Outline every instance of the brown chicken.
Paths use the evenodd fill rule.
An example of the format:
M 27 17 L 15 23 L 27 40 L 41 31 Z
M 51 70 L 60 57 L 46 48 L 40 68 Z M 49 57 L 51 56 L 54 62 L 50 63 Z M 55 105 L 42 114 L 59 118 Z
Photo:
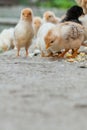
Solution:
M 84 40 L 84 30 L 83 26 L 82 26 L 79 24 L 72 22 L 64 22 L 66 23 L 61 23 L 55 27 L 50 30 L 45 37 L 45 39 L 46 49 L 52 51 L 50 52 L 55 52 L 53 51 L 57 52 L 62 51 L 64 49 L 65 51 L 60 54 L 59 57 L 64 57 L 64 56 L 66 53 L 67 52 L 71 49 L 74 49 L 75 50 L 73 54 L 70 58 L 73 58 L 77 56 L 78 49 L 79 49 L 82 44 Z

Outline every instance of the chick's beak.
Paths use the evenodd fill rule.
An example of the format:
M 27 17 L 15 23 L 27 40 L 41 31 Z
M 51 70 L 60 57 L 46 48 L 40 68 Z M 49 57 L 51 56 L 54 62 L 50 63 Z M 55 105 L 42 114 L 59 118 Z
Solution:
M 46 44 L 46 49 L 50 48 L 49 47 L 49 44 Z
M 26 17 L 28 17 L 28 14 L 23 15 Z

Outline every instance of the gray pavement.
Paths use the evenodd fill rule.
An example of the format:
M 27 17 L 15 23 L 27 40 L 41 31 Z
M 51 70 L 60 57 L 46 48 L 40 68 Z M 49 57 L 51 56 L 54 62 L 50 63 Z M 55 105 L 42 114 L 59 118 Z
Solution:
M 80 68 L 81 65 L 86 64 L 87 64 L 87 60 L 83 62 L 76 62 L 72 63 L 68 62 L 65 60 L 60 60 L 53 58 L 41 58 L 40 56 L 28 57 L 24 57 L 24 51 L 22 51 L 21 55 L 18 59 L 15 55 L 16 53 L 15 49 L 7 52 L 0 54 L 0 130 L 87 130 L 87 68 Z
M 86 130 L 87 128 L 87 69 L 85 68 L 80 68 L 80 65 L 84 64 L 82 63 L 71 63 L 64 61 L 66 60 L 61 60 L 50 58 L 40 58 L 39 56 L 33 57 L 27 57 L 29 58 L 24 57 L 24 53 L 23 52 L 19 58 L 18 58 L 14 55 L 17 53 L 14 50 L 7 52 L 0 55 L 0 129 L 3 130 L 59 130 Z

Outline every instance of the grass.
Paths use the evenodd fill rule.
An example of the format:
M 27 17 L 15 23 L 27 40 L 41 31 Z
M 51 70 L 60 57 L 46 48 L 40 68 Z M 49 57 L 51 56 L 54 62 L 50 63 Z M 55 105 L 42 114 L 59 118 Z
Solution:
M 43 6 L 44 7 L 68 8 L 72 6 L 75 5 L 75 2 L 71 0 L 71 1 L 70 0 L 52 0 L 52 1 L 50 0 L 49 2 L 43 2 L 43 3 L 39 3 L 39 6 Z M 51 2 L 50 1 L 51 1 Z
M 53 6 L 61 8 L 67 8 L 74 5 L 76 3 L 74 1 L 66 0 L 54 0 L 53 2 Z
M 34 5 L 44 7 L 50 7 L 63 8 L 68 8 L 74 5 L 75 5 L 75 4 L 74 0 L 48 0 L 45 2 L 46 1 L 40 2 L 37 1 Z M 29 4 L 29 0 L 19 0 L 19 3 L 22 4 L 26 5 Z
M 19 3 L 23 5 L 25 5 L 29 4 L 29 0 L 19 0 Z

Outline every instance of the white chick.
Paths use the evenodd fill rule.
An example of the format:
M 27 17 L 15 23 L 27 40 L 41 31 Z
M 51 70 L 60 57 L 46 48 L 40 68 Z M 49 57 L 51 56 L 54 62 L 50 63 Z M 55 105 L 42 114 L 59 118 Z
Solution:
M 10 50 L 8 49 L 13 49 L 14 47 L 14 28 L 8 28 L 10 29 L 5 29 L 1 32 L 0 37 L 0 50 L 5 51 Z
M 85 14 L 87 14 L 87 0 L 74 0 L 76 1 L 78 5 L 82 7 Z
M 35 38 L 37 35 L 37 33 L 39 29 L 42 24 L 42 19 L 39 17 L 34 17 L 33 22 L 34 32 Z
M 50 11 L 46 11 L 43 15 L 43 23 L 50 22 L 54 24 L 58 24 L 61 20 L 60 18 L 56 17 L 54 13 Z
M 65 51 L 58 57 L 64 57 L 64 56 L 66 53 L 67 52 L 71 49 L 74 49 L 74 52 L 71 58 L 73 58 L 77 56 L 77 52 L 84 40 L 84 30 L 83 26 L 82 26 L 79 24 L 72 22 L 64 22 L 66 23 L 61 23 L 55 27 L 50 30 L 45 37 L 45 39 L 46 49 L 52 51 L 52 52 L 55 51 L 57 52 L 62 50 L 65 49 Z
M 17 56 L 19 56 L 20 49 L 23 47 L 25 48 L 26 52 L 26 56 L 28 56 L 28 49 L 32 42 L 32 39 L 34 35 L 33 24 L 32 26 L 33 20 L 33 13 L 31 9 L 30 8 L 26 8 L 22 10 L 21 13 L 20 21 L 19 21 L 14 30 L 14 39 L 17 50 Z
M 41 53 L 41 55 L 42 57 L 47 56 L 51 55 L 50 54 L 50 52 L 46 50 L 46 48 L 44 38 L 49 30 L 54 27 L 55 27 L 55 25 L 51 23 L 44 23 L 40 28 L 37 34 L 36 45 L 36 49 L 34 50 L 39 49 Z

